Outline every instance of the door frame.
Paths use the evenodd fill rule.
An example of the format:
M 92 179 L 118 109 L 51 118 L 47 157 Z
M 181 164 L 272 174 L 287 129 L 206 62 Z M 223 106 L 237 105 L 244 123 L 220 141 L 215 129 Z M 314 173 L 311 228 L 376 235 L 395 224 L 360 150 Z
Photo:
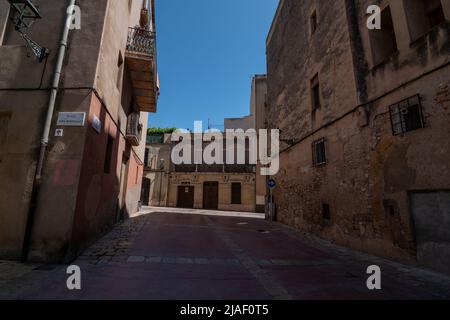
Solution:
M 202 193 L 203 201 L 203 209 L 210 210 L 218 210 L 219 208 L 219 182 L 217 181 L 206 181 L 204 182 L 203 183 L 203 195 Z M 217 204 L 213 207 L 215 208 L 207 208 L 206 206 L 205 187 L 208 183 L 209 184 L 216 186 L 214 187 L 217 187 L 217 200 L 215 203 Z
M 193 209 L 195 206 L 195 186 L 189 185 L 181 185 L 177 186 L 177 207 L 180 208 Z M 185 188 L 189 188 L 191 192 L 188 193 L 192 193 L 192 206 L 186 207 L 187 206 L 182 206 L 180 200 L 180 190 L 184 189 Z
M 412 198 L 414 194 L 426 194 L 433 193 L 446 192 L 450 192 L 450 189 L 422 189 L 424 190 L 417 189 L 407 190 L 408 211 L 409 209 L 410 222 L 411 234 L 414 246 L 415 254 L 415 255 L 417 259 L 418 249 L 418 244 L 416 228 L 416 223 L 414 215 L 414 209 L 412 205 Z

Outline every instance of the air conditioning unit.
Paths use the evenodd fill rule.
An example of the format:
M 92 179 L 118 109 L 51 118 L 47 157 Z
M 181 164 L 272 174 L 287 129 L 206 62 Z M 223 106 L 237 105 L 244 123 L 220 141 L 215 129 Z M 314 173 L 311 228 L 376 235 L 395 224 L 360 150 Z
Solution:
M 141 140 L 142 134 L 142 125 L 140 122 L 140 114 L 138 113 L 133 113 L 128 116 L 126 135 L 126 140 L 133 146 L 139 146 Z

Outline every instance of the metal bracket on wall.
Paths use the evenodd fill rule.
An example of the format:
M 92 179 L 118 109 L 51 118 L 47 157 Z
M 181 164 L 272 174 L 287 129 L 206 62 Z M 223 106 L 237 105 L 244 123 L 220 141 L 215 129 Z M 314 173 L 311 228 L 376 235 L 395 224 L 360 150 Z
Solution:
M 39 60 L 39 62 L 42 62 L 49 53 L 48 49 L 39 45 L 34 41 L 26 34 L 22 32 L 19 30 L 20 33 L 27 46 L 27 48 L 31 50 L 31 51 Z

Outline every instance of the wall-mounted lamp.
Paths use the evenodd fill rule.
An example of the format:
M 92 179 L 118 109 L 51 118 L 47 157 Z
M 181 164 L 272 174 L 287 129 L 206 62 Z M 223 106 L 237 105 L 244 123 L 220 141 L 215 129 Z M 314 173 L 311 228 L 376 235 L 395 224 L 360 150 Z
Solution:
M 30 27 L 35 21 L 42 18 L 37 9 L 31 1 L 32 0 L 8 0 L 11 6 L 11 10 L 13 10 L 13 14 L 11 15 L 11 19 L 15 26 L 15 30 L 19 32 L 21 36 L 24 40 L 27 46 L 39 60 L 41 62 L 49 53 L 48 49 L 40 46 L 27 35 L 24 31 Z

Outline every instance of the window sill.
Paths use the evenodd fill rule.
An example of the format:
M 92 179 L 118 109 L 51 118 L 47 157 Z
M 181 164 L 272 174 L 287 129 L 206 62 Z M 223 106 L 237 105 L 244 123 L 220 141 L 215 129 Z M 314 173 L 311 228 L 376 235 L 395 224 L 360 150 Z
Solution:
M 327 166 L 328 162 L 324 162 L 326 163 L 314 164 L 313 165 L 314 168 L 319 168 Z
M 388 57 L 381 61 L 373 65 L 372 69 L 371 67 L 371 72 L 374 72 L 385 67 L 388 64 L 399 57 L 400 52 L 397 50 L 388 56 Z
M 310 112 L 315 113 L 322 109 L 322 108 L 321 104 L 320 106 L 312 108 L 311 109 L 312 111 Z
M 449 21 L 444 21 L 439 24 L 433 27 L 426 32 L 422 35 L 411 41 L 409 46 L 411 47 L 409 48 L 413 48 L 421 44 L 431 35 L 436 33 L 441 29 L 446 26 L 449 25 Z
M 392 132 L 392 136 L 395 137 L 404 137 L 413 133 L 415 133 L 419 132 L 424 129 L 425 129 L 425 125 L 424 127 L 419 127 L 421 128 L 414 129 L 399 133 L 396 133 Z

